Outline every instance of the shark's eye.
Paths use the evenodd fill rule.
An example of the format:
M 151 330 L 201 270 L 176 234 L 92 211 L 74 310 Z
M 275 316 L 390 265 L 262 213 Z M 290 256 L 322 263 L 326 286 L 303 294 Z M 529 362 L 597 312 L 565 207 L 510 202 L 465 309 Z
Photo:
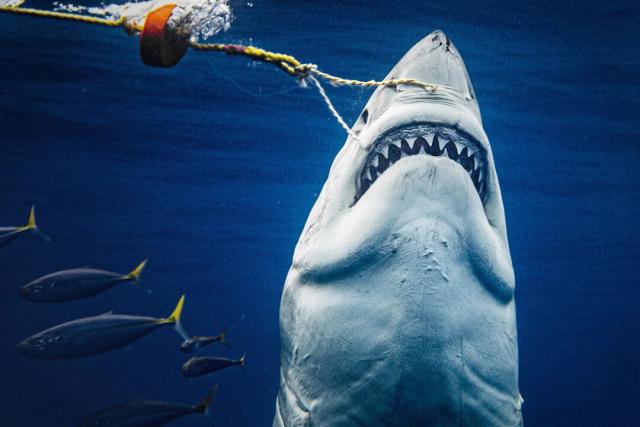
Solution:
M 38 293 L 41 292 L 42 288 L 42 286 L 38 284 L 38 285 L 33 286 L 33 288 L 32 288 L 34 293 Z
M 362 113 L 361 117 L 364 124 L 366 124 L 368 120 L 368 116 L 369 114 L 367 109 L 365 109 Z

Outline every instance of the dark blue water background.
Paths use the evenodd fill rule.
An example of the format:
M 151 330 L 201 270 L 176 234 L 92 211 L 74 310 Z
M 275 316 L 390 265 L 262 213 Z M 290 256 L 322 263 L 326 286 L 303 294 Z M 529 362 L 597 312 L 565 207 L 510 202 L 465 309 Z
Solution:
M 252 64 L 245 59 L 192 52 L 173 70 L 146 68 L 138 59 L 136 41 L 119 30 L 0 14 L 0 225 L 21 225 L 32 202 L 37 204 L 40 225 L 54 238 L 49 245 L 23 237 L 0 253 L 1 377 L 0 412 L 1 426 L 71 426 L 85 415 L 119 399 L 149 398 L 195 404 L 215 381 L 221 384 L 213 409 L 216 426 L 270 426 L 278 384 L 279 354 L 278 309 L 281 289 L 298 235 L 345 136 L 313 89 L 298 89 L 292 79 L 272 66 Z M 640 11 L 637 2 L 353 1 L 253 1 L 253 6 L 233 1 L 237 18 L 231 30 L 215 40 L 254 45 L 292 54 L 339 76 L 382 79 L 406 50 L 433 29 L 441 28 L 455 41 L 468 67 L 492 144 L 504 197 L 517 284 L 521 388 L 526 426 L 640 426 L 637 386 L 640 381 L 640 167 Z M 211 347 L 209 352 L 234 358 L 247 351 L 247 367 L 189 381 L 181 377 L 180 339 L 171 329 L 160 330 L 122 350 L 72 361 L 29 360 L 15 354 L 15 344 L 30 334 L 60 322 L 108 311 L 159 316 L 168 315 L 181 293 L 187 294 L 183 323 L 192 333 L 207 334 L 228 326 L 231 348 Z M 126 284 L 93 299 L 60 305 L 39 305 L 19 299 L 17 289 L 36 277 L 56 270 L 87 265 L 126 272 L 147 256 L 151 260 L 142 277 L 152 296 Z M 371 92 L 352 88 L 327 88 L 331 97 L 350 124 L 356 118 Z M 174 426 L 205 426 L 205 421 L 192 416 Z

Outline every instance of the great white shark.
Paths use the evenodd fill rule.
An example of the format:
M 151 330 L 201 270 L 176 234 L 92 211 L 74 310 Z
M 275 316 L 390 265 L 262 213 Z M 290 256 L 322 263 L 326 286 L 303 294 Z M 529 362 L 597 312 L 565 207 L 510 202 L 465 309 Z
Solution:
M 281 374 L 273 427 L 332 426 L 521 426 L 521 396 L 518 387 L 518 353 L 514 293 L 515 281 L 508 243 L 503 204 L 491 148 L 483 127 L 476 97 L 460 54 L 445 34 L 436 30 L 410 49 L 388 75 L 386 79 L 413 79 L 437 85 L 433 92 L 414 85 L 387 86 L 376 89 L 352 129 L 352 133 L 334 161 L 327 180 L 298 241 L 283 292 L 280 310 Z

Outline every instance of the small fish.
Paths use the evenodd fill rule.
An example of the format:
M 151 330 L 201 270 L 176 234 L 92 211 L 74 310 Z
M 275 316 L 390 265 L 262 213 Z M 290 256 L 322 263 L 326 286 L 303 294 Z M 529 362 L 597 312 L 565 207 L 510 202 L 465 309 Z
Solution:
M 186 336 L 181 326 L 180 322 L 185 296 L 183 295 L 171 315 L 166 318 L 157 318 L 142 316 L 120 315 L 110 312 L 98 316 L 80 319 L 61 324 L 36 334 L 19 343 L 17 347 L 17 352 L 28 357 L 51 359 L 60 359 L 81 357 L 112 350 L 122 347 L 136 340 L 165 325 L 172 325 L 184 337 Z
M 12 242 L 18 237 L 26 232 L 29 232 L 39 237 L 48 243 L 51 239 L 41 231 L 36 224 L 35 213 L 35 206 L 31 206 L 27 223 L 25 225 L 17 227 L 0 227 L 0 249 L 2 249 Z
M 223 329 L 218 336 L 193 336 L 185 340 L 182 344 L 180 348 L 182 352 L 187 353 L 193 353 L 196 349 L 201 348 L 205 346 L 214 342 L 220 342 L 226 345 L 226 329 Z
M 82 298 L 92 297 L 115 286 L 116 284 L 124 282 L 135 282 L 139 279 L 140 275 L 146 264 L 147 260 L 143 260 L 134 270 L 125 275 L 101 270 L 86 268 L 71 269 L 57 272 L 44 276 L 33 281 L 21 288 L 19 293 L 21 297 L 34 302 L 64 302 Z
M 246 354 L 237 360 L 225 358 L 209 357 L 194 357 L 188 360 L 182 367 L 183 376 L 188 377 L 197 377 L 218 371 L 234 365 L 239 365 L 240 367 L 244 367 Z
M 156 427 L 161 426 L 184 416 L 192 414 L 202 414 L 208 418 L 211 402 L 219 385 L 215 385 L 209 393 L 201 402 L 195 405 L 184 405 L 158 401 L 142 400 L 136 400 L 117 403 L 116 404 L 105 408 L 86 418 L 79 423 L 77 427 Z

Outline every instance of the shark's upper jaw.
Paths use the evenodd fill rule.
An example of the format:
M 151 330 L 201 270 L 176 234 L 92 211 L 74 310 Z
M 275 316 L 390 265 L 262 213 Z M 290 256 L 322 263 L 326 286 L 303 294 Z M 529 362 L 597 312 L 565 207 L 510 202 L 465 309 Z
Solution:
M 356 194 L 354 204 L 359 200 L 376 181 L 380 176 L 401 159 L 410 156 L 424 156 L 447 157 L 465 170 L 471 178 L 480 199 L 484 203 L 487 191 L 486 180 L 487 172 L 486 153 L 480 144 L 471 136 L 457 129 L 433 123 L 422 123 L 392 129 L 381 136 L 375 141 L 356 182 Z

